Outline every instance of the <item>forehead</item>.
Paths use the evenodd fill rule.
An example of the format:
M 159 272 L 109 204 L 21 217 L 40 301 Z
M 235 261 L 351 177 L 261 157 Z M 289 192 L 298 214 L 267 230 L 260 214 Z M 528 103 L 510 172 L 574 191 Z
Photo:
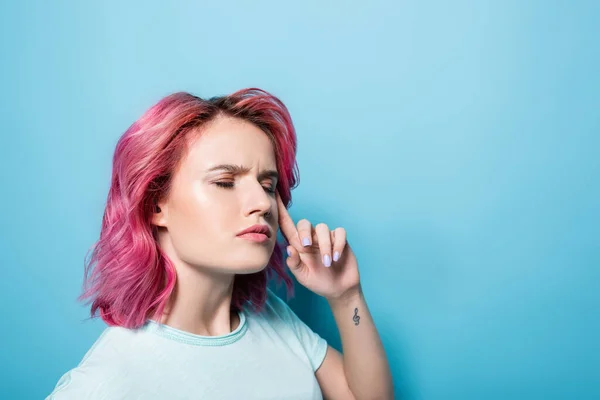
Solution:
M 240 119 L 228 117 L 219 117 L 202 128 L 197 137 L 189 145 L 186 161 L 200 168 L 205 168 L 224 163 L 236 163 L 250 167 L 257 166 L 261 169 L 276 169 L 275 155 L 271 141 L 267 134 L 255 125 L 249 122 Z

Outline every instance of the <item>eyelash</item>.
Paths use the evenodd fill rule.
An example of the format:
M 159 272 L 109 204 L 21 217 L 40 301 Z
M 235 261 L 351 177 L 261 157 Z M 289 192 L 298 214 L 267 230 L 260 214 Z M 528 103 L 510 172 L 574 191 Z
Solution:
M 232 182 L 215 182 L 215 184 L 219 187 L 228 189 L 232 189 L 234 185 L 234 183 Z M 270 188 L 265 188 L 265 189 L 268 193 L 273 194 L 275 193 L 275 187 L 268 187 Z

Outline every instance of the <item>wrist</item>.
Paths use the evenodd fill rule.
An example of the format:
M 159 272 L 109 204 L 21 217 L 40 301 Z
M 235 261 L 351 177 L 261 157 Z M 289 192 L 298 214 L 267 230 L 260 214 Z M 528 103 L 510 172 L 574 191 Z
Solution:
M 359 285 L 353 288 L 348 290 L 342 294 L 338 296 L 332 297 L 328 297 L 327 300 L 331 306 L 346 305 L 354 303 L 362 298 L 363 293 L 362 292 L 362 288 L 359 283 Z

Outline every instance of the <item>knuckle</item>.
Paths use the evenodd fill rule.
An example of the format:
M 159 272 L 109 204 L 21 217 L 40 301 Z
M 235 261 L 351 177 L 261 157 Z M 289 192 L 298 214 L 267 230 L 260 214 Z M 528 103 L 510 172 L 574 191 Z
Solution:
M 321 222 L 322 223 L 317 224 L 315 228 L 315 229 L 324 230 L 328 230 L 328 226 L 325 223 Z
M 310 222 L 306 219 L 302 219 L 298 221 L 298 226 L 305 227 L 306 227 L 310 226 Z

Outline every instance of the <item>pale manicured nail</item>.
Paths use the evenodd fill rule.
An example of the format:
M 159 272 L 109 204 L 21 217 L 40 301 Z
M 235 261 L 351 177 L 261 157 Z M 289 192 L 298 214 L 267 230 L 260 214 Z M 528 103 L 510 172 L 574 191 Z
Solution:
M 306 237 L 302 239 L 302 243 L 304 247 L 309 246 L 310 244 L 310 239 L 307 237 Z
M 289 248 L 285 249 L 287 250 L 287 253 L 290 258 L 292 256 L 292 254 Z
M 323 262 L 325 267 L 330 267 L 331 265 L 331 258 L 327 253 L 323 258 Z
M 333 256 L 333 259 L 336 263 L 339 260 L 340 256 L 339 252 L 336 251 Z

